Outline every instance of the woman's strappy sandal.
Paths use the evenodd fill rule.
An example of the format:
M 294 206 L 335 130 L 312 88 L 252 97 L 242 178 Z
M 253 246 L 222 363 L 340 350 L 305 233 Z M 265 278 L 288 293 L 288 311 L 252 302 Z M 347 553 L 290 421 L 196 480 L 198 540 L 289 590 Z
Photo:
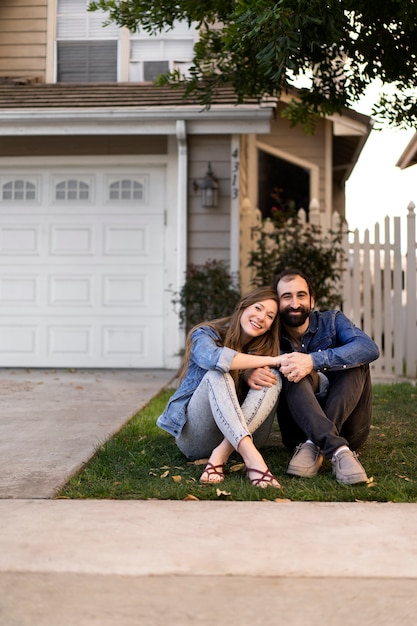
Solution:
M 217 484 L 222 483 L 225 477 L 224 472 L 224 468 L 223 464 L 217 465 L 213 465 L 212 463 L 208 462 L 200 478 L 200 482 L 204 484 Z M 210 480 L 211 475 L 212 476 L 220 477 L 214 480 Z M 203 476 L 207 473 L 207 480 L 203 480 Z
M 252 485 L 257 487 L 266 488 L 266 487 L 281 488 L 281 486 L 276 478 L 269 470 L 263 471 L 256 469 L 246 468 L 246 476 Z M 251 478 L 250 475 L 252 473 L 256 473 L 260 475 L 259 477 Z M 277 484 L 273 484 L 275 480 Z M 263 485 L 261 483 L 267 483 Z

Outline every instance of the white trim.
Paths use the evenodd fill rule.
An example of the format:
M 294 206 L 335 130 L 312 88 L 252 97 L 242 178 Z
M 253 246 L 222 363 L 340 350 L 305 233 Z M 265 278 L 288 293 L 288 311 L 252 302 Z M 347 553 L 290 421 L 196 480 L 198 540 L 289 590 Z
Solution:
M 239 187 L 240 177 L 240 140 L 239 135 L 234 134 L 231 138 L 231 160 L 230 164 L 231 168 L 230 211 L 230 270 L 232 274 L 238 273 L 240 266 L 240 191 Z
M 310 172 L 310 202 L 312 198 L 320 198 L 319 191 L 320 180 L 319 173 L 319 166 L 309 161 L 300 158 L 291 153 L 279 149 L 270 145 L 257 141 L 256 144 L 256 148 L 265 151 L 272 155 L 309 170 Z
M 202 111 L 200 107 L 187 108 L 181 107 L 159 107 L 150 109 L 87 109 L 81 109 L 77 111 L 73 109 L 36 109 L 6 110 L 0 111 L 0 136 L 28 136 L 73 134 L 84 135 L 112 135 L 116 134 L 139 135 L 161 134 L 176 135 L 177 130 L 176 123 L 179 118 L 187 122 L 187 134 L 223 134 L 255 132 L 261 134 L 270 132 L 271 110 L 257 110 L 235 107 L 217 109 L 213 107 L 208 111 Z
M 188 163 L 187 130 L 185 120 L 177 120 L 177 130 L 176 135 L 178 143 L 178 174 L 177 197 L 178 223 L 177 241 L 178 271 L 177 283 L 180 287 L 183 283 L 187 265 L 187 167 Z
M 180 265 L 178 245 L 181 251 L 185 246 L 178 233 L 181 218 L 178 200 L 180 195 L 178 187 L 180 183 L 179 168 L 179 152 L 178 141 L 177 137 L 169 136 L 168 141 L 168 159 L 166 185 L 164 243 L 164 355 L 165 361 L 164 366 L 169 369 L 177 369 L 180 364 L 180 354 L 184 346 L 184 330 L 179 327 L 178 311 L 174 307 L 172 302 L 174 295 L 179 292 L 180 286 L 179 282 L 183 282 L 183 273 L 180 277 L 179 263 Z

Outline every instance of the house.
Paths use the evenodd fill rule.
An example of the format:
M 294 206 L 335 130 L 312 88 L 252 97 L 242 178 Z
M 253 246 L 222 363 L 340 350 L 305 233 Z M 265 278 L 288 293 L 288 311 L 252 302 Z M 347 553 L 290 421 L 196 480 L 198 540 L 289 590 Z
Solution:
M 307 206 L 314 197 L 323 213 L 329 216 L 335 209 L 344 216 L 344 185 L 370 132 L 370 119 L 350 111 L 318 121 L 316 135 L 307 137 L 301 128 L 293 128 L 279 115 L 284 103 L 271 99 L 251 99 L 237 106 L 233 92 L 225 87 L 206 110 L 191 97 L 184 101 L 181 91 L 152 84 L 156 74 L 176 66 L 187 70 L 196 33 L 183 25 L 158 37 L 130 33 L 113 25 L 103 27 L 103 15 L 87 12 L 88 0 L 4 0 L 0 6 L 0 365 L 10 367 L 71 367 L 176 368 L 184 338 L 172 300 L 182 285 L 187 264 L 223 258 L 234 272 L 240 271 L 242 290 L 249 287 L 247 256 L 252 244 L 250 225 L 271 210 L 271 201 Z M 202 181 L 210 168 L 218 183 L 218 206 L 202 206 Z
M 417 163 L 417 132 L 411 138 L 409 142 L 403 152 L 396 164 L 396 166 L 403 170 Z

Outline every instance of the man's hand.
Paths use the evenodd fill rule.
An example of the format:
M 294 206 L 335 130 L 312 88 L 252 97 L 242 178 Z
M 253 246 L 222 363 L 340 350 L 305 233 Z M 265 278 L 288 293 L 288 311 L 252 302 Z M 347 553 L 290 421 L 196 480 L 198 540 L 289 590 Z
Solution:
M 265 366 L 266 367 L 245 370 L 244 374 L 244 378 L 246 382 L 250 388 L 258 390 L 264 387 L 271 387 L 279 382 L 278 381 L 277 377 L 269 367 Z
M 309 354 L 297 352 L 290 352 L 282 356 L 280 371 L 290 382 L 298 382 L 313 371 L 313 361 L 311 355 Z

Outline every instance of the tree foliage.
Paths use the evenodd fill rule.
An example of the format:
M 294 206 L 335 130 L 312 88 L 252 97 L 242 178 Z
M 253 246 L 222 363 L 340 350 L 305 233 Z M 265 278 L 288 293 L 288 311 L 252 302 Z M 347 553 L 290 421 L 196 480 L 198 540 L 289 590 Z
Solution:
M 189 77 L 185 79 L 177 73 L 168 74 L 162 80 L 184 85 L 187 94 L 195 93 L 202 103 L 209 106 L 216 89 L 223 85 L 232 85 L 239 103 L 247 98 L 265 95 L 277 97 L 293 90 L 298 78 L 307 77 L 310 83 L 297 91 L 297 100 L 293 100 L 285 113 L 293 125 L 299 121 L 310 126 L 312 116 L 336 113 L 354 105 L 373 81 L 378 80 L 385 86 L 372 112 L 375 117 L 399 126 L 414 126 L 417 121 L 417 4 L 416 0 L 289 0 L 164 0 L 97 0 L 91 4 L 92 10 L 102 9 L 109 12 L 109 19 L 133 31 L 142 30 L 155 34 L 173 27 L 178 20 L 196 24 L 200 35 L 194 49 L 194 57 Z

